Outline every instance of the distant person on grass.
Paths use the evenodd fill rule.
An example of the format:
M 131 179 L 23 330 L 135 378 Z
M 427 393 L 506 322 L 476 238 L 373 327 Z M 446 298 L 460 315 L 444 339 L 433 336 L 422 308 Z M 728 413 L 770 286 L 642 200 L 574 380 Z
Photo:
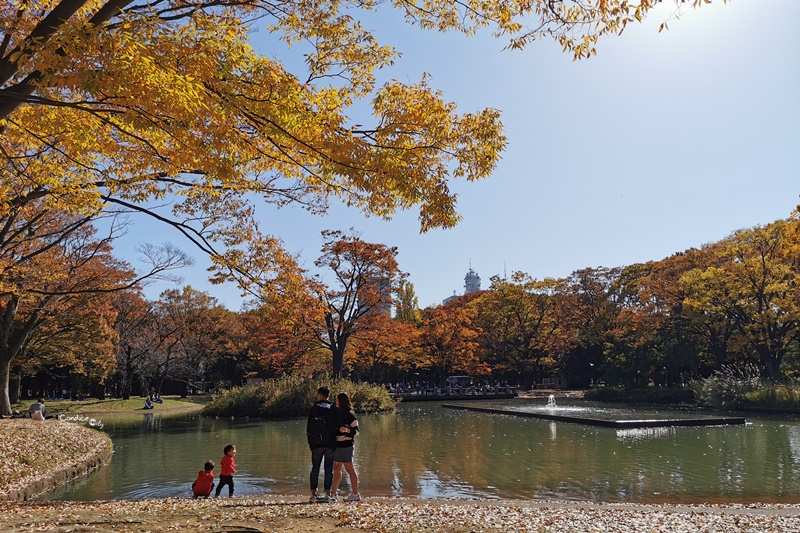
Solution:
M 236 449 L 234 445 L 230 444 L 224 447 L 224 455 L 220 462 L 220 470 L 219 483 L 216 489 L 215 497 L 219 497 L 223 486 L 228 485 L 229 489 L 229 497 L 233 497 L 234 493 L 234 486 L 233 475 L 236 471 L 235 462 Z
M 200 498 L 198 497 L 208 498 L 215 485 L 213 482 L 214 478 L 213 470 L 215 465 L 213 461 L 209 460 L 204 464 L 204 470 L 199 471 L 196 479 L 192 485 L 193 498 Z
M 331 500 L 336 501 L 338 487 L 342 478 L 342 466 L 346 470 L 349 476 L 352 493 L 344 501 L 360 501 L 361 497 L 358 491 L 358 477 L 353 464 L 354 448 L 354 438 L 359 430 L 358 422 L 350 399 L 347 393 L 342 392 L 337 395 L 336 400 L 338 414 L 336 442 L 337 446 L 334 455 L 334 470 Z
M 317 401 L 310 409 L 307 424 L 307 439 L 312 457 L 312 467 L 310 475 L 310 486 L 311 494 L 309 502 L 330 502 L 333 476 L 334 453 L 336 446 L 336 435 L 338 415 L 336 408 L 333 403 L 329 400 L 330 390 L 324 386 L 317 390 Z M 320 495 L 317 494 L 320 467 L 324 462 L 324 494 Z
M 36 402 L 31 405 L 29 409 L 29 415 L 31 419 L 42 421 L 45 419 L 45 410 L 44 399 L 40 398 Z

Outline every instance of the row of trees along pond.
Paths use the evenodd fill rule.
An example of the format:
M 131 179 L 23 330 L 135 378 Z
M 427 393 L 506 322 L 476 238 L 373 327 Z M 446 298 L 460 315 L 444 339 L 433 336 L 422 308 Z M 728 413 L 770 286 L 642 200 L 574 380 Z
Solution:
M 129 396 L 151 385 L 180 384 L 180 391 L 241 383 L 246 377 L 270 377 L 290 373 L 347 373 L 353 378 L 379 382 L 413 379 L 439 382 L 454 372 L 529 387 L 545 378 L 560 377 L 570 387 L 585 387 L 598 382 L 633 387 L 679 385 L 732 364 L 754 364 L 775 381 L 798 370 L 800 222 L 796 213 L 790 219 L 736 232 L 724 240 L 657 261 L 614 268 L 585 268 L 561 279 L 537 279 L 518 271 L 509 279 L 493 276 L 490 289 L 472 293 L 439 306 L 419 310 L 413 286 L 397 268 L 395 248 L 366 242 L 356 235 L 325 231 L 317 275 L 305 274 L 288 290 L 253 302 L 240 312 L 229 311 L 207 294 L 188 287 L 164 292 L 157 301 L 146 301 L 137 289 L 74 295 L 50 309 L 48 318 L 36 315 L 44 304 L 38 299 L 20 300 L 12 330 L 38 321 L 13 367 L 15 396 L 22 376 L 23 386 L 46 388 L 69 378 L 72 389 L 91 387 L 93 393 Z M 95 254 L 68 282 L 79 283 L 83 276 L 130 279 L 131 273 L 92 241 Z

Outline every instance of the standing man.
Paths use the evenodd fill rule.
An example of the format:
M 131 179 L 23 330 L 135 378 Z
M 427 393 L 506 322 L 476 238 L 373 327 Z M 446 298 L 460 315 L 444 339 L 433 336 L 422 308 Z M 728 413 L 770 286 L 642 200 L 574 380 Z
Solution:
M 329 502 L 330 498 L 333 475 L 334 452 L 336 447 L 337 411 L 333 403 L 328 400 L 330 393 L 328 387 L 322 386 L 317 390 L 317 401 L 310 409 L 307 425 L 307 438 L 312 456 L 312 467 L 310 477 L 310 487 L 311 491 L 310 502 Z M 318 495 L 317 490 L 320 466 L 324 459 L 324 495 Z

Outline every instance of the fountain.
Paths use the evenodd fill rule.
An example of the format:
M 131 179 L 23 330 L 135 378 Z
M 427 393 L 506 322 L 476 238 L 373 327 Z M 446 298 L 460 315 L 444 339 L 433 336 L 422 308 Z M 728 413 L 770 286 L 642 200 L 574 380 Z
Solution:
M 615 428 L 621 430 L 640 428 L 657 428 L 681 426 L 702 426 L 745 425 L 746 421 L 741 417 L 717 417 L 707 416 L 679 418 L 671 418 L 631 419 L 624 416 L 630 416 L 631 412 L 620 413 L 618 409 L 566 406 L 557 406 L 554 394 L 550 394 L 544 407 L 540 406 L 517 408 L 503 408 L 477 407 L 449 404 L 441 405 L 447 408 L 516 416 Z

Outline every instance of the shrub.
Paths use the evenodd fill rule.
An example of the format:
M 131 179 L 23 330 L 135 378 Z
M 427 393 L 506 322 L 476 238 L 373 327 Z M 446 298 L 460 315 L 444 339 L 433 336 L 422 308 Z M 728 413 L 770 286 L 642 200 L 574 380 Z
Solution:
M 715 372 L 710 377 L 696 381 L 693 385 L 695 396 L 699 404 L 720 409 L 733 409 L 741 407 L 745 404 L 747 395 L 764 388 L 765 384 L 761 378 L 758 369 L 752 365 L 748 365 L 740 369 L 732 366 L 727 366 Z
M 768 383 L 760 389 L 749 392 L 745 394 L 744 405 L 748 407 L 764 407 L 773 409 L 790 410 L 800 410 L 800 386 L 795 382 L 791 382 L 787 384 L 778 384 Z
M 247 386 L 235 387 L 225 391 L 204 408 L 203 414 L 214 416 L 227 416 L 269 418 L 283 418 L 303 416 L 307 415 L 310 406 L 321 383 L 309 378 L 294 376 L 289 376 L 278 379 L 268 380 L 258 386 Z M 383 386 L 340 380 L 331 386 L 332 396 L 340 392 L 347 392 L 350 396 L 357 413 L 383 412 L 395 410 L 396 404 Z

